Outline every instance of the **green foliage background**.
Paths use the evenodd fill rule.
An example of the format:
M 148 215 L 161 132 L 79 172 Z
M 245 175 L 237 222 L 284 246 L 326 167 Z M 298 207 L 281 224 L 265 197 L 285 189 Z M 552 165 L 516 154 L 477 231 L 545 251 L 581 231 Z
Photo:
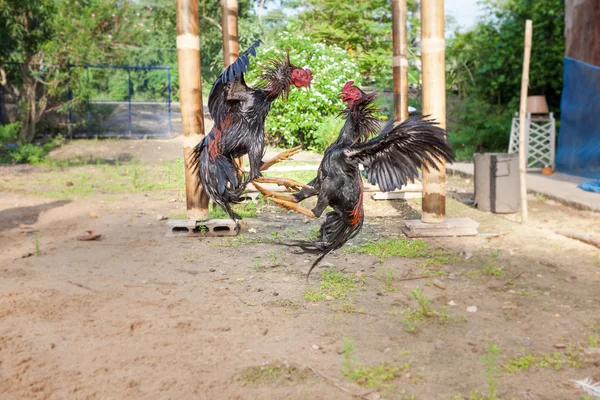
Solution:
M 501 1 L 488 0 L 479 2 L 485 9 L 484 16 L 472 31 L 456 34 L 447 46 L 447 84 L 450 92 L 455 98 L 450 100 L 448 123 L 449 137 L 460 159 L 469 159 L 474 152 L 507 151 L 512 117 L 518 110 L 520 92 L 525 20 L 533 20 L 533 33 L 529 85 L 529 95 L 545 95 L 551 112 L 559 119 L 561 93 L 563 84 L 564 30 L 564 0 L 509 0 Z
M 164 100 L 167 96 L 165 71 L 131 71 L 131 88 L 124 70 L 87 70 L 76 66 L 85 64 L 140 65 L 164 65 L 172 68 L 172 100 L 178 101 L 178 86 L 174 0 L 0 0 L 0 67 L 5 71 L 9 85 L 19 89 L 19 124 L 13 126 L 2 142 L 30 143 L 38 138 L 43 118 L 36 119 L 34 107 L 44 112 L 63 113 L 82 108 L 86 99 L 126 100 L 131 90 L 134 100 Z M 341 127 L 334 117 L 344 107 L 337 95 L 344 82 L 350 79 L 381 91 L 392 87 L 391 61 L 392 57 L 391 17 L 389 0 L 273 0 L 267 10 L 259 11 L 261 0 L 238 0 L 240 48 L 244 49 L 259 38 L 264 41 L 250 78 L 265 59 L 289 52 L 293 62 L 313 69 L 314 81 L 310 92 L 293 89 L 288 100 L 275 102 L 267 122 L 268 140 L 285 145 L 302 143 L 309 148 L 322 151 Z M 517 111 L 522 63 L 524 23 L 528 18 L 533 20 L 533 44 L 530 77 L 530 94 L 545 94 L 552 112 L 559 118 L 564 48 L 564 0 L 480 0 L 485 12 L 477 25 L 468 32 L 457 31 L 447 42 L 448 129 L 450 139 L 461 159 L 469 159 L 475 151 L 506 151 L 512 114 Z M 222 69 L 221 12 L 219 0 L 199 0 L 204 100 Z M 419 0 L 408 0 L 410 83 L 417 94 L 420 88 L 418 43 L 420 38 Z M 67 133 L 65 124 L 54 127 L 54 133 Z M 67 100 L 67 88 L 73 89 L 73 100 Z M 418 97 L 410 102 L 419 108 Z M 15 126 L 19 128 L 18 136 L 13 136 Z

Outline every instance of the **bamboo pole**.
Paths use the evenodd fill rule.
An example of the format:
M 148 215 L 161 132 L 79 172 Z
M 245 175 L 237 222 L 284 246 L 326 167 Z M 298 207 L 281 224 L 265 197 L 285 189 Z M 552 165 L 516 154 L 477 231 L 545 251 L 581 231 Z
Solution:
M 222 22 L 222 33 L 223 51 L 224 67 L 231 65 L 239 56 L 238 18 L 238 0 L 221 0 Z M 236 158 L 236 165 L 241 176 L 241 168 L 243 164 L 243 157 Z
M 437 121 L 442 128 L 446 127 L 445 61 L 444 16 L 444 0 L 421 0 L 421 52 L 422 74 L 422 106 L 424 115 L 429 115 Z M 438 171 L 432 168 L 423 170 L 422 223 L 440 223 L 445 221 L 445 179 L 446 175 L 445 163 L 437 163 Z
M 402 121 L 408 118 L 408 71 L 407 48 L 407 9 L 406 0 L 392 0 L 391 4 L 392 8 L 392 24 L 393 46 L 393 72 L 394 106 L 394 119 L 397 121 Z
M 222 18 L 223 53 L 224 61 L 224 67 L 226 67 L 233 63 L 239 56 L 238 20 L 238 0 L 221 0 Z
M 192 169 L 190 164 L 193 148 L 204 138 L 204 127 L 201 82 L 200 57 L 200 43 L 198 33 L 198 0 L 176 0 L 177 18 L 176 22 L 180 101 L 181 107 L 186 185 L 186 199 L 187 215 L 189 219 L 199 220 L 208 218 L 208 204 L 209 198 L 206 192 L 201 187 L 198 175 Z
M 522 223 L 526 223 L 528 219 L 527 191 L 526 180 L 528 144 L 526 138 L 526 110 L 528 91 L 530 58 L 532 42 L 532 21 L 527 19 L 525 27 L 524 56 L 522 75 L 519 117 L 519 161 L 520 183 L 521 207 L 521 217 Z

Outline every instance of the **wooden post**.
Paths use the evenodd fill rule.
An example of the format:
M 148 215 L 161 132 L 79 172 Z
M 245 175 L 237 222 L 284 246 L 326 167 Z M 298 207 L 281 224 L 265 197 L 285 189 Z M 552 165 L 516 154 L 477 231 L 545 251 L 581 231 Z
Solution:
M 233 63 L 239 56 L 238 20 L 238 0 L 221 0 L 222 20 L 223 51 L 224 63 L 224 67 L 226 67 Z
M 201 187 L 198 176 L 191 168 L 190 161 L 193 149 L 204 137 L 204 127 L 201 82 L 200 57 L 200 43 L 198 33 L 198 0 L 176 0 L 177 14 L 176 28 L 177 36 L 177 47 L 179 78 L 179 87 L 182 121 L 185 172 L 186 182 L 186 202 L 188 219 L 199 220 L 208 218 L 208 205 L 209 197 Z
M 437 121 L 442 128 L 446 128 L 445 55 L 444 22 L 444 0 L 421 0 L 421 52 L 422 74 L 422 101 L 423 115 L 429 115 Z M 446 221 L 445 210 L 445 163 L 437 164 L 439 171 L 432 168 L 428 171 L 423 169 L 422 223 L 440 223 Z
M 224 68 L 230 65 L 239 57 L 238 17 L 238 0 L 221 0 L 222 24 L 223 57 L 224 61 Z M 240 157 L 236 159 L 236 163 L 240 177 L 242 172 L 243 158 Z
M 526 223 L 528 218 L 527 191 L 526 180 L 528 147 L 526 129 L 526 110 L 528 91 L 529 73 L 529 69 L 532 40 L 532 21 L 527 19 L 525 27 L 524 52 L 520 100 L 519 121 L 519 161 L 520 181 L 521 211 L 522 223 Z
M 407 7 L 406 0 L 392 0 L 391 4 L 392 8 L 392 24 L 393 46 L 393 72 L 394 106 L 394 119 L 397 121 L 402 121 L 408 118 L 408 71 L 407 48 Z

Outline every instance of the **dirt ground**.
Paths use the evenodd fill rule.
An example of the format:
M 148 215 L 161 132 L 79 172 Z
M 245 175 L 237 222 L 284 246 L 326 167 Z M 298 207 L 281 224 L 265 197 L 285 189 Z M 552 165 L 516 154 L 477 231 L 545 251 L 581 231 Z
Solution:
M 600 235 L 600 214 L 572 209 L 541 198 L 530 198 L 530 224 L 521 226 L 516 215 L 495 215 L 478 211 L 461 202 L 472 197 L 472 181 L 449 176 L 448 216 L 472 218 L 480 223 L 478 237 L 424 239 L 427 254 L 409 257 L 354 253 L 352 245 L 327 257 L 306 282 L 306 273 L 313 257 L 275 243 L 305 238 L 319 223 L 260 203 L 257 218 L 244 218 L 249 227 L 236 238 L 167 238 L 164 216 L 175 218 L 186 210 L 178 176 L 174 178 L 169 167 L 180 154 L 180 143 L 176 139 L 160 141 L 75 141 L 56 152 L 54 166 L 0 166 L 0 399 L 18 399 L 434 399 L 586 399 L 570 380 L 600 379 L 600 357 L 592 350 L 600 344 L 600 249 L 554 234 L 559 227 Z M 362 233 L 350 243 L 354 246 L 402 236 L 399 229 L 404 218 L 419 218 L 419 200 L 376 201 L 366 198 L 366 222 Z M 333 265 L 352 290 L 316 297 Z M 102 234 L 99 241 L 76 241 L 75 236 L 89 229 Z M 390 376 L 382 377 L 376 366 L 391 367 Z M 431 301 L 418 304 L 415 288 Z M 99 159 L 85 164 L 91 154 Z M 78 158 L 70 166 L 63 161 Z

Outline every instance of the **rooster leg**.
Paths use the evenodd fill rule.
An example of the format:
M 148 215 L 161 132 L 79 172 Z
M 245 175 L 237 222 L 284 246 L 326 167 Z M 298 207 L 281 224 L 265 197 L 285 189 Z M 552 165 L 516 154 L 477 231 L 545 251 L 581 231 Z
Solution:
M 296 200 L 294 196 L 280 193 L 276 193 L 268 191 L 258 184 L 254 183 L 254 185 L 261 193 L 265 197 L 269 199 L 276 204 L 282 207 L 302 214 L 310 218 L 316 218 L 315 214 L 310 210 L 305 208 L 298 204 L 298 200 Z
M 261 172 L 266 170 L 275 164 L 281 161 L 284 161 L 289 159 L 300 151 L 303 146 L 300 145 L 284 151 L 280 153 L 268 161 L 263 163 L 260 169 Z
M 261 183 L 274 183 L 280 186 L 285 186 L 288 190 L 298 191 L 302 188 L 306 188 L 310 189 L 312 187 L 292 179 L 273 177 L 259 177 L 252 181 L 252 183 L 256 182 Z

